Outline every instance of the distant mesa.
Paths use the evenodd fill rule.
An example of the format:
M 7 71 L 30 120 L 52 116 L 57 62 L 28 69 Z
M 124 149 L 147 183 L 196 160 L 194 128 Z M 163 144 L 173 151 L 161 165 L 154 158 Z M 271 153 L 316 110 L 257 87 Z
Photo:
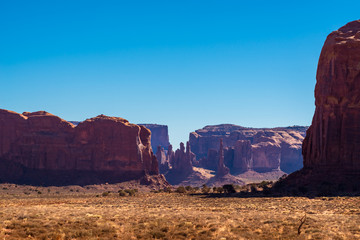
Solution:
M 160 184 L 167 184 L 163 176 L 159 175 L 158 164 L 150 144 L 151 132 L 145 127 L 130 123 L 123 118 L 113 117 L 102 115 L 86 120 L 75 125 L 56 116 L 44 111 L 30 113 L 26 112 L 22 114 L 6 110 L 0 110 L 0 181 L 24 184 L 47 185 L 61 185 L 76 184 L 80 185 L 102 183 L 108 182 L 113 183 L 136 179 L 143 179 L 147 184 L 152 178 L 148 176 L 154 176 Z
M 339 29 L 329 34 L 322 49 L 319 60 L 316 79 L 317 79 L 315 90 L 315 102 L 316 108 L 312 123 L 307 132 L 303 144 L 304 168 L 300 171 L 290 175 L 286 180 L 286 184 L 301 185 L 310 188 L 315 186 L 327 190 L 351 191 L 355 190 L 360 191 L 360 19 L 349 23 Z
M 220 139 L 223 139 L 223 146 L 224 162 L 225 166 L 229 168 L 231 174 L 237 174 L 252 170 L 258 172 L 269 172 L 282 170 L 288 174 L 301 168 L 303 161 L 301 151 L 301 147 L 307 127 L 297 126 L 289 127 L 267 128 L 247 128 L 240 126 L 229 124 L 207 126 L 189 134 L 191 148 L 197 158 L 198 163 L 194 165 L 200 167 L 215 170 L 218 168 L 219 148 Z

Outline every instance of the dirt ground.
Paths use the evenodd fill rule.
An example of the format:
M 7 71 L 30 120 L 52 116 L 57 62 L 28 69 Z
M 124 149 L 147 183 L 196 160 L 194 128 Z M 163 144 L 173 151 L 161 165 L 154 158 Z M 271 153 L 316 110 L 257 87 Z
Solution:
M 137 192 L 134 196 L 119 196 L 118 191 L 103 192 L 103 188 L 97 190 L 78 187 L 54 188 L 38 188 L 26 186 L 6 185 L 2 184 L 0 191 L 0 239 L 155 239 L 304 239 L 360 239 L 360 197 L 322 197 L 316 198 L 292 197 L 268 198 L 256 197 L 250 198 L 228 197 L 217 197 L 211 194 L 207 195 L 195 194 Z

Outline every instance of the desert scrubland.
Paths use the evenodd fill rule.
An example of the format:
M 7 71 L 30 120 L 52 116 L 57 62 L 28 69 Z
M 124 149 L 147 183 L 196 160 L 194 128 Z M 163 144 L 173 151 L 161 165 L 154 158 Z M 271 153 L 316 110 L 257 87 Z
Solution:
M 0 239 L 17 239 L 21 238 L 34 239 L 360 239 L 360 197 L 316 197 L 312 198 L 298 197 L 240 197 L 236 194 L 169 193 L 163 192 L 159 193 L 139 191 L 120 195 L 115 188 L 101 189 L 89 189 L 75 186 L 39 188 L 28 186 L 2 184 L 0 191 Z

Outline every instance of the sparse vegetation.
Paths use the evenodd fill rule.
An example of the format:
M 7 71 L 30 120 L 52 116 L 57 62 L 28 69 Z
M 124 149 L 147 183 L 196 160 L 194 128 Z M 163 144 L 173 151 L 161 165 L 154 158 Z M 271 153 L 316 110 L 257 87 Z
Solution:
M 120 197 L 121 196 L 126 196 L 127 195 L 125 191 L 124 190 L 120 190 L 118 192 Z
M 227 184 L 222 187 L 224 191 L 224 192 L 229 194 L 232 193 L 236 193 L 236 192 L 235 188 L 233 184 Z
M 186 190 L 184 186 L 179 186 L 176 190 L 175 192 L 180 193 L 186 193 Z
M 109 192 L 103 192 L 102 195 L 103 197 L 107 197 L 109 194 Z
M 211 188 L 210 188 L 205 184 L 204 184 L 201 189 L 202 193 L 205 193 L 206 194 L 210 192 Z
M 180 194 L 163 191 L 156 193 L 137 192 L 134 188 L 103 188 L 97 192 L 84 188 L 77 193 L 74 187 L 74 192 L 61 188 L 53 189 L 49 192 L 46 188 L 31 188 L 18 186 L 16 190 L 13 186 L 4 191 L 0 186 L 0 220 L 0 239 L 155 239 L 286 239 L 342 239 L 360 239 L 360 197 L 315 197 L 310 199 L 301 197 L 258 197 L 239 197 L 242 193 L 220 195 L 222 187 L 211 188 L 210 194 Z M 183 187 L 186 193 L 191 193 L 194 189 Z M 255 185 L 261 194 L 261 184 Z M 109 193 L 106 197 L 102 197 L 102 193 Z M 129 192 L 136 192 L 130 198 Z M 262 184 L 264 190 L 268 184 Z M 32 193 L 27 196 L 24 192 Z M 198 193 L 203 192 L 198 188 Z M 36 193 L 41 190 L 41 195 Z

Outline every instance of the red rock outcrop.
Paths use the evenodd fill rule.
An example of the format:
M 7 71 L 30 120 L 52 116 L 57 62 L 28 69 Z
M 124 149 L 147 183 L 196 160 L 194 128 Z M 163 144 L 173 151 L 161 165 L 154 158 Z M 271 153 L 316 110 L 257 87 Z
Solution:
M 314 169 L 327 172 L 360 173 L 360 63 L 360 20 L 349 23 L 342 27 L 338 30 L 331 33 L 327 38 L 321 52 L 319 60 L 316 79 L 317 79 L 315 90 L 315 102 L 316 108 L 312 123 L 307 132 L 303 145 L 304 169 Z
M 184 145 L 181 141 L 180 145 L 180 149 L 177 149 L 174 154 L 172 150 L 172 146 L 170 144 L 167 159 L 172 162 L 171 163 L 171 169 L 167 172 L 165 176 L 169 183 L 173 184 L 177 184 L 181 182 L 189 176 L 194 172 L 193 169 L 192 161 L 195 157 L 195 156 L 191 151 L 189 143 L 187 141 L 187 145 L 186 150 Z
M 175 161 L 175 151 L 174 153 L 173 148 L 171 144 L 168 147 L 168 152 L 167 150 L 166 159 L 168 163 L 169 161 L 170 166 L 173 166 Z
M 169 140 L 168 130 L 168 126 L 167 125 L 151 124 L 138 124 L 145 127 L 151 131 L 151 145 L 154 152 L 156 155 L 157 147 L 160 146 L 166 150 L 168 150 L 168 146 L 170 145 Z
M 189 144 L 187 144 L 187 146 L 186 151 L 183 143 L 180 143 L 180 149 L 177 149 L 175 152 L 175 157 L 174 164 L 172 167 L 173 170 L 177 172 L 181 172 L 184 176 L 188 175 L 193 172 L 191 158 L 192 160 L 193 155 L 189 148 Z
M 295 127 L 261 129 L 249 128 L 228 124 L 222 124 L 224 125 L 207 126 L 194 132 L 190 133 L 190 144 L 191 148 L 199 160 L 199 166 L 202 167 L 216 170 L 217 161 L 216 152 L 217 152 L 219 139 L 223 138 L 225 157 L 224 162 L 233 174 L 246 171 L 251 169 L 260 172 L 266 172 L 280 169 L 289 173 L 302 168 L 302 160 L 301 149 L 302 141 L 305 135 L 306 127 Z
M 116 182 L 140 178 L 146 175 L 155 175 L 159 174 L 157 161 L 150 144 L 151 132 L 144 127 L 129 123 L 126 119 L 101 115 L 87 120 L 76 126 L 56 116 L 44 111 L 20 114 L 5 110 L 0 110 L 0 149 L 1 181 L 12 181 L 20 183 L 54 185 L 67 184 L 83 184 L 105 182 Z M 5 170 L 9 167 L 18 171 L 9 173 Z

